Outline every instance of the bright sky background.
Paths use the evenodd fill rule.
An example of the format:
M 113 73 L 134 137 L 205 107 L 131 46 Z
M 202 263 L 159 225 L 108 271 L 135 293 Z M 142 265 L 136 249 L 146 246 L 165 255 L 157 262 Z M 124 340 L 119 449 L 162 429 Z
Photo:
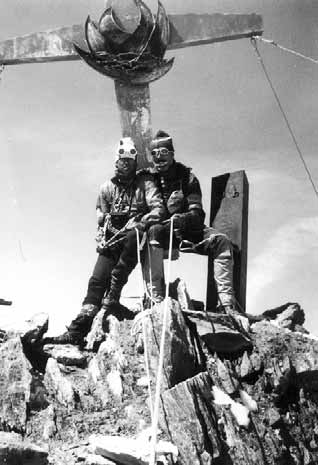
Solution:
M 79 62 L 40 64 L 6 67 L 0 85 L 0 152 L 1 172 L 0 195 L 1 232 L 0 249 L 0 297 L 14 300 L 13 307 L 0 307 L 0 325 L 42 311 L 49 312 L 51 332 L 61 330 L 79 310 L 95 260 L 95 201 L 99 185 L 113 173 L 114 149 L 121 134 L 113 82 Z M 210 177 L 230 171 L 245 169 L 250 185 L 248 286 L 248 311 L 256 314 L 289 301 L 300 302 L 306 313 L 306 327 L 318 335 L 318 292 L 317 277 L 318 255 L 318 203 L 249 40 L 236 41 L 175 51 L 167 54 L 176 57 L 174 68 L 165 78 L 151 85 L 153 128 L 166 130 L 173 135 L 177 159 L 192 167 L 201 182 L 206 212 L 209 212 Z M 318 59 L 318 2 L 314 0 L 164 0 L 168 13 L 205 12 L 256 12 L 264 15 L 265 37 Z M 317 154 L 318 66 L 260 43 L 260 49 L 314 179 L 318 186 L 318 165 Z M 0 4 L 0 40 L 35 31 L 83 22 L 89 14 L 97 20 L 103 10 L 104 0 L 2 0 Z M 206 299 L 206 260 L 201 257 L 189 256 L 181 261 L 173 263 L 173 275 L 184 277 L 193 298 Z M 134 275 L 124 294 L 136 295 L 137 280 Z

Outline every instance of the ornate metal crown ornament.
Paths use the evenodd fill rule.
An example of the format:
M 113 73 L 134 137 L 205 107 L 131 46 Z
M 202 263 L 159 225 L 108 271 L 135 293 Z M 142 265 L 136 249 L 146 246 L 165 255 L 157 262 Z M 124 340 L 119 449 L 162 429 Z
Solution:
M 88 16 L 85 25 L 85 34 L 88 51 L 81 49 L 78 45 L 74 44 L 75 49 L 81 58 L 90 66 L 100 73 L 118 81 L 134 85 L 143 85 L 161 78 L 172 68 L 174 58 L 167 60 L 163 58 L 169 41 L 170 31 L 168 17 L 162 4 L 158 0 L 158 9 L 155 17 L 146 4 L 141 0 L 108 0 L 106 8 L 97 24 Z

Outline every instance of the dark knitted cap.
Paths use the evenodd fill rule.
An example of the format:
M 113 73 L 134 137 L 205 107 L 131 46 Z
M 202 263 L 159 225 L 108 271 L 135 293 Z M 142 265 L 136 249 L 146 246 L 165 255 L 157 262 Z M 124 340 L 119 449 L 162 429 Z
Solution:
M 151 141 L 150 146 L 150 150 L 156 149 L 157 148 L 161 148 L 165 147 L 166 148 L 170 151 L 174 151 L 172 137 L 167 133 L 165 131 L 159 130 L 153 140 Z

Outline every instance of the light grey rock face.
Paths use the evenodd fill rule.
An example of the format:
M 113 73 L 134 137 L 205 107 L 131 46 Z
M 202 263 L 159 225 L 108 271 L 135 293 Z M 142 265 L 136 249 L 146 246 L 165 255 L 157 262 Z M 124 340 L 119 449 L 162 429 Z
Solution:
M 62 345 L 46 344 L 44 347 L 44 353 L 53 358 L 58 362 L 66 366 L 73 366 L 84 367 L 87 362 L 87 355 L 80 351 L 78 347 L 73 345 L 67 345 L 69 344 Z
M 43 433 L 42 438 L 46 441 L 54 437 L 57 432 L 56 418 L 56 414 L 55 409 L 53 405 L 49 405 L 43 413 L 45 418 L 45 420 L 43 426 Z
M 106 406 L 109 399 L 110 394 L 116 399 L 120 401 L 123 393 L 122 376 L 123 370 L 127 362 L 120 343 L 120 322 L 113 316 L 109 316 L 108 321 L 109 331 L 104 342 L 100 346 L 97 354 L 90 361 L 88 369 L 92 383 L 92 387 L 96 396 L 100 398 L 102 405 Z
M 103 329 L 103 320 L 105 312 L 104 310 L 100 310 L 94 319 L 90 331 L 86 337 L 86 347 L 85 345 L 86 350 L 93 351 L 97 351 L 100 345 L 105 339 L 105 333 Z
M 169 298 L 168 307 L 168 313 L 165 340 L 163 371 L 163 375 L 162 384 L 163 388 L 170 387 L 188 378 L 193 376 L 200 371 L 201 360 L 193 337 L 184 319 L 178 302 Z M 153 379 L 155 379 L 157 374 L 160 344 L 162 329 L 162 317 L 165 303 L 164 302 L 154 307 L 151 316 L 146 318 L 146 328 L 150 358 L 150 366 Z
M 20 435 L 15 433 L 10 433 L 0 432 L 0 463 L 4 465 L 48 465 L 48 452 L 42 448 L 32 444 L 28 441 L 24 441 Z
M 72 384 L 66 377 L 62 372 L 57 361 L 53 358 L 49 358 L 47 365 L 44 379 L 44 383 L 47 389 L 47 390 L 56 401 L 66 407 L 70 410 L 74 408 L 75 404 L 74 395 L 74 390 Z
M 239 388 L 239 383 L 232 369 L 231 364 L 227 364 L 226 361 L 222 362 L 218 357 L 217 359 L 217 370 L 218 376 L 220 383 L 221 386 L 227 394 L 231 395 L 237 392 Z
M 213 408 L 212 382 L 207 373 L 202 373 L 181 383 L 166 391 L 162 395 L 162 406 L 160 423 L 162 428 L 167 431 L 171 440 L 178 448 L 180 463 L 187 465 L 201 465 L 205 464 L 210 465 L 221 457 L 222 453 L 222 444 L 219 439 L 217 433 L 217 418 Z
M 13 338 L 4 343 L 0 347 L 0 423 L 5 430 L 12 431 L 25 432 L 27 417 L 27 410 L 30 399 L 32 376 L 30 372 L 31 366 L 24 354 L 20 338 Z
M 200 337 L 210 352 L 215 352 L 225 354 L 230 354 L 235 355 L 245 350 L 249 350 L 253 347 L 251 341 L 247 333 L 240 320 L 228 315 L 213 313 L 209 313 L 207 318 L 196 317 L 195 314 L 191 315 L 190 320 L 196 324 L 197 330 Z
M 126 438 L 110 436 L 101 436 L 95 435 L 90 437 L 90 446 L 94 453 L 103 456 L 116 462 L 125 465 L 147 465 L 146 461 L 142 460 L 141 455 L 140 444 L 135 440 Z

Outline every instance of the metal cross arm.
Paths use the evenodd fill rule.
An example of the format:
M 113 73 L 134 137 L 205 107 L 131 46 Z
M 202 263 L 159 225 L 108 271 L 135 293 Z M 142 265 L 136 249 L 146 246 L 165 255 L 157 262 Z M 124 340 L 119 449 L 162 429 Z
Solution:
M 262 17 L 256 14 L 216 14 L 198 14 L 168 15 L 170 27 L 170 36 L 167 48 L 171 50 L 190 46 L 206 44 L 249 37 L 262 34 L 263 30 Z M 0 42 L 0 64 L 7 65 L 14 65 L 26 63 L 32 63 L 77 60 L 80 58 L 73 48 L 73 42 L 83 46 L 85 40 L 84 25 L 74 25 L 69 27 L 63 27 L 43 32 L 37 32 Z

